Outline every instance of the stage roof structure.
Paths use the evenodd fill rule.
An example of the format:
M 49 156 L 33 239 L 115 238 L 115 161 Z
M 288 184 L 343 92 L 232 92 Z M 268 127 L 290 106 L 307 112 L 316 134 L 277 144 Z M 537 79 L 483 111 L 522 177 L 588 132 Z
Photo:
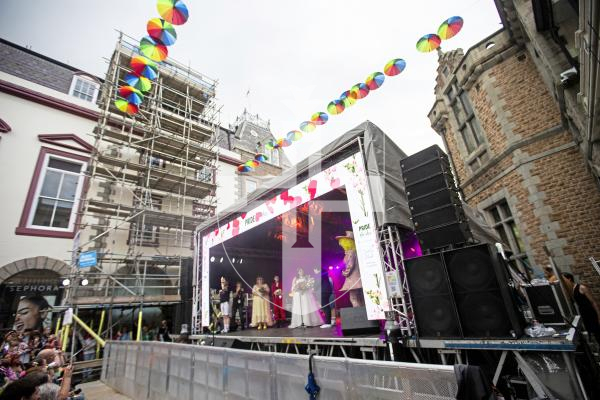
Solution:
M 258 204 L 295 185 L 299 182 L 325 169 L 352 154 L 359 152 L 363 154 L 374 206 L 376 224 L 381 227 L 390 224 L 399 225 L 407 229 L 413 229 L 399 161 L 408 156 L 378 126 L 369 121 L 365 121 L 282 173 L 283 174 L 268 181 L 245 199 L 239 201 L 197 226 L 196 231 L 200 233 L 207 230 L 212 230 L 238 216 L 253 205 Z M 476 239 L 483 242 L 495 242 L 500 241 L 494 230 L 488 226 L 484 218 L 478 212 L 467 205 L 463 204 L 473 234 Z

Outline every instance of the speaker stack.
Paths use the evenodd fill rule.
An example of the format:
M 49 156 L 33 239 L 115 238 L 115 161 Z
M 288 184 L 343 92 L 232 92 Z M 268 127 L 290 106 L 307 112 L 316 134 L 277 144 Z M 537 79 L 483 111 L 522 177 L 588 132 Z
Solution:
M 405 260 L 405 268 L 418 332 L 421 338 L 510 338 L 523 335 L 521 318 L 511 288 L 508 284 L 508 277 L 505 263 L 497 254 L 494 245 L 485 245 L 469 246 Z
M 452 245 L 472 243 L 473 240 L 465 214 L 458 196 L 458 191 L 451 171 L 448 157 L 438 146 L 434 145 L 401 161 L 401 168 L 410 211 L 417 236 L 423 250 L 432 251 Z
M 450 167 L 448 156 L 437 146 L 432 146 L 401 161 L 401 168 L 413 224 L 422 249 L 427 255 L 405 261 L 405 270 L 413 306 L 417 330 L 421 338 L 511 338 L 521 336 L 523 324 L 508 279 L 507 267 L 503 259 L 499 257 L 494 246 L 489 244 L 475 245 Z

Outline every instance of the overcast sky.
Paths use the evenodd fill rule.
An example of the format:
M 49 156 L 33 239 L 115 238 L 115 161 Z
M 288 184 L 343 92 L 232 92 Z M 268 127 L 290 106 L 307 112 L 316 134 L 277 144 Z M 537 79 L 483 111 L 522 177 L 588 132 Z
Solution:
M 177 28 L 178 40 L 170 49 L 169 56 L 219 81 L 217 93 L 219 103 L 223 105 L 221 122 L 227 126 L 245 108 L 269 120 L 276 136 L 283 136 L 317 111 L 326 111 L 327 104 L 353 85 L 363 81 L 370 73 L 383 70 L 385 63 L 393 58 L 404 58 L 408 65 L 403 73 L 387 80 L 382 87 L 338 116 L 332 116 L 329 122 L 286 150 L 291 160 L 296 161 L 367 119 L 378 125 L 407 153 L 411 154 L 435 143 L 442 145 L 437 135 L 430 127 L 427 115 L 434 101 L 433 90 L 437 57 L 436 52 L 424 54 L 416 51 L 415 42 L 423 34 L 436 32 L 440 23 L 450 16 L 461 15 L 466 22 L 460 35 L 441 44 L 444 50 L 469 47 L 502 27 L 493 0 L 424 0 L 412 1 L 386 0 L 309 0 L 299 1 L 277 0 L 187 0 L 190 18 L 186 24 Z M 108 0 L 104 1 L 58 0 L 50 1 L 0 0 L 0 37 L 100 76 L 104 76 L 106 65 L 120 30 L 134 37 L 143 37 L 147 20 L 157 16 L 154 0 Z

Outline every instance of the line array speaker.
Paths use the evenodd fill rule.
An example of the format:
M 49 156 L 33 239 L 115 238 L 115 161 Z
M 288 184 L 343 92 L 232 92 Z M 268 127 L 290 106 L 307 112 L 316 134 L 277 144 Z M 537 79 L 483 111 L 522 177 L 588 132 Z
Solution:
M 490 245 L 476 245 L 405 260 L 406 272 L 419 335 L 424 338 L 509 338 L 522 335 L 523 326 L 511 288 L 508 284 L 508 278 L 505 263 L 497 255 L 494 247 Z
M 438 146 L 434 145 L 401 161 L 401 168 L 407 195 L 408 203 L 414 226 L 422 248 L 430 251 L 457 244 L 469 243 L 473 241 L 467 220 L 459 198 L 447 155 Z

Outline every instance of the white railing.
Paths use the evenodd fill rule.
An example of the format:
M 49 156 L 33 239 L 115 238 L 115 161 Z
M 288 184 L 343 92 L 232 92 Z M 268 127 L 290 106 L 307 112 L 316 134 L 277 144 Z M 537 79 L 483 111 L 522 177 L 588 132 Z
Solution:
M 152 342 L 108 342 L 105 348 L 102 380 L 114 389 L 135 400 L 157 399 L 164 400 L 218 399 L 305 400 L 308 396 L 304 389 L 308 372 L 308 356 L 260 352 L 214 347 Z M 312 363 L 316 380 L 321 389 L 318 399 L 400 399 L 431 400 L 454 399 L 457 391 L 457 383 L 452 366 L 388 362 L 345 358 L 315 357 Z

